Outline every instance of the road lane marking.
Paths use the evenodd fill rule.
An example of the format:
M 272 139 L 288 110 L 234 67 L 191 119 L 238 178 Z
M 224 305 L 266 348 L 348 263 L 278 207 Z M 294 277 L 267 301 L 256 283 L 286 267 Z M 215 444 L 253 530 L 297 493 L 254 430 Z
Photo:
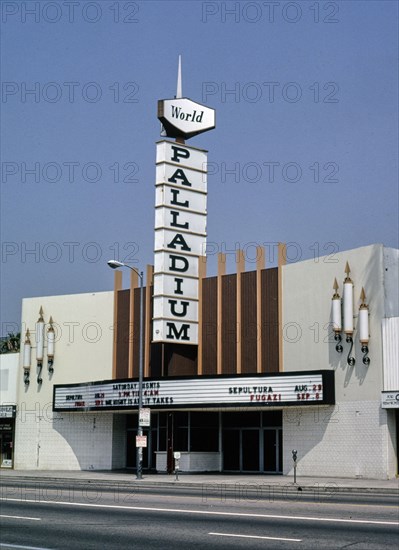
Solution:
M 280 541 L 297 542 L 302 542 L 302 539 L 285 538 L 279 537 L 260 536 L 250 535 L 235 534 L 221 533 L 216 533 L 210 532 L 209 535 L 219 536 L 234 537 L 246 538 L 255 539 L 263 539 Z
M 22 516 L 15 516 L 0 514 L 0 518 L 18 519 L 30 520 L 35 521 L 41 521 L 41 518 L 37 518 Z
M 226 516 L 235 517 L 249 517 L 269 519 L 280 519 L 342 523 L 365 524 L 392 526 L 399 526 L 399 521 L 364 520 L 358 519 L 325 518 L 304 516 L 295 516 L 264 514 L 229 512 L 178 509 L 171 509 L 135 506 L 113 505 L 59 501 L 33 500 L 27 499 L 23 500 L 12 498 L 0 497 L 0 500 L 15 502 L 35 504 L 57 505 L 106 509 L 125 510 L 132 510 L 141 511 L 190 514 Z
M 48 548 L 38 547 L 26 546 L 13 544 L 1 543 L 0 544 L 0 548 L 11 548 L 29 550 L 52 550 Z

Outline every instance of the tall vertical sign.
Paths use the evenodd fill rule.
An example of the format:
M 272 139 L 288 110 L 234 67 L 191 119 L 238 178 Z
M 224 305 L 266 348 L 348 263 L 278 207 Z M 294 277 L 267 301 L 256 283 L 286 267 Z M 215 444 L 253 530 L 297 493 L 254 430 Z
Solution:
M 176 99 L 162 100 L 158 101 L 158 117 L 163 126 L 163 134 L 169 137 L 178 138 L 176 142 L 164 140 L 157 143 L 156 160 L 155 246 L 153 312 L 153 341 L 189 344 L 198 344 L 199 299 L 199 257 L 205 255 L 207 202 L 207 151 L 184 144 L 185 140 L 215 127 L 215 111 L 181 96 L 181 76 L 179 59 L 179 69 L 177 95 Z
M 207 151 L 168 141 L 157 142 L 156 189 L 155 241 L 153 323 L 153 341 L 190 343 L 198 345 L 198 293 L 199 257 L 204 254 L 206 239 L 206 198 L 207 192 L 206 169 Z

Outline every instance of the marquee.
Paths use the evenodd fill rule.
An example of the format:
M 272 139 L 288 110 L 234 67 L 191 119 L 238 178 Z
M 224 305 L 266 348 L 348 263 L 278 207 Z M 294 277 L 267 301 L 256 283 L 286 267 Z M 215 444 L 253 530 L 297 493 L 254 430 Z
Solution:
M 335 404 L 334 371 L 309 371 L 307 372 L 272 375 L 262 375 L 202 377 L 193 378 L 181 377 L 162 379 L 146 379 L 143 384 L 143 406 L 155 409 L 191 407 L 271 407 Z M 139 393 L 139 382 L 135 379 L 129 379 L 54 386 L 53 411 L 76 411 L 131 410 L 138 409 Z

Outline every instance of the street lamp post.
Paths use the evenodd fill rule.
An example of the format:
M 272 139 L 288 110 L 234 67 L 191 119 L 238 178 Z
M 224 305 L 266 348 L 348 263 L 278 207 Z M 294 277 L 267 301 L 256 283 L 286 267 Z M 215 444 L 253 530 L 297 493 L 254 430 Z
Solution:
M 137 436 L 143 436 L 143 430 L 140 421 L 140 413 L 142 409 L 143 385 L 143 358 L 144 360 L 143 351 L 143 328 L 144 324 L 143 313 L 143 272 L 133 267 L 116 260 L 111 260 L 107 262 L 109 267 L 113 269 L 124 267 L 128 268 L 136 272 L 140 279 L 140 321 L 139 344 L 139 399 L 138 422 L 138 427 Z M 136 445 L 136 475 L 137 479 L 142 480 L 143 447 Z

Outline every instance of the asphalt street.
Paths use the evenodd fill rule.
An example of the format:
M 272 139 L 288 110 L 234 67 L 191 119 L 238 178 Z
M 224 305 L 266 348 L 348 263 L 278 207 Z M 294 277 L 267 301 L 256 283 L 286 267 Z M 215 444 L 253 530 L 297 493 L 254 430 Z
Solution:
M 399 546 L 399 520 L 397 495 L 378 493 L 366 495 L 360 493 L 342 494 L 318 494 L 313 491 L 288 491 L 279 494 L 256 490 L 256 485 L 233 486 L 224 491 L 219 489 L 217 484 L 213 487 L 133 487 L 130 491 L 116 485 L 104 486 L 88 483 L 59 483 L 54 487 L 49 481 L 23 482 L 8 480 L 1 490 L 1 548 L 20 549 L 112 549 L 167 549 L 181 546 L 187 548 L 263 548 L 308 549 L 316 547 L 328 549 L 384 549 Z

